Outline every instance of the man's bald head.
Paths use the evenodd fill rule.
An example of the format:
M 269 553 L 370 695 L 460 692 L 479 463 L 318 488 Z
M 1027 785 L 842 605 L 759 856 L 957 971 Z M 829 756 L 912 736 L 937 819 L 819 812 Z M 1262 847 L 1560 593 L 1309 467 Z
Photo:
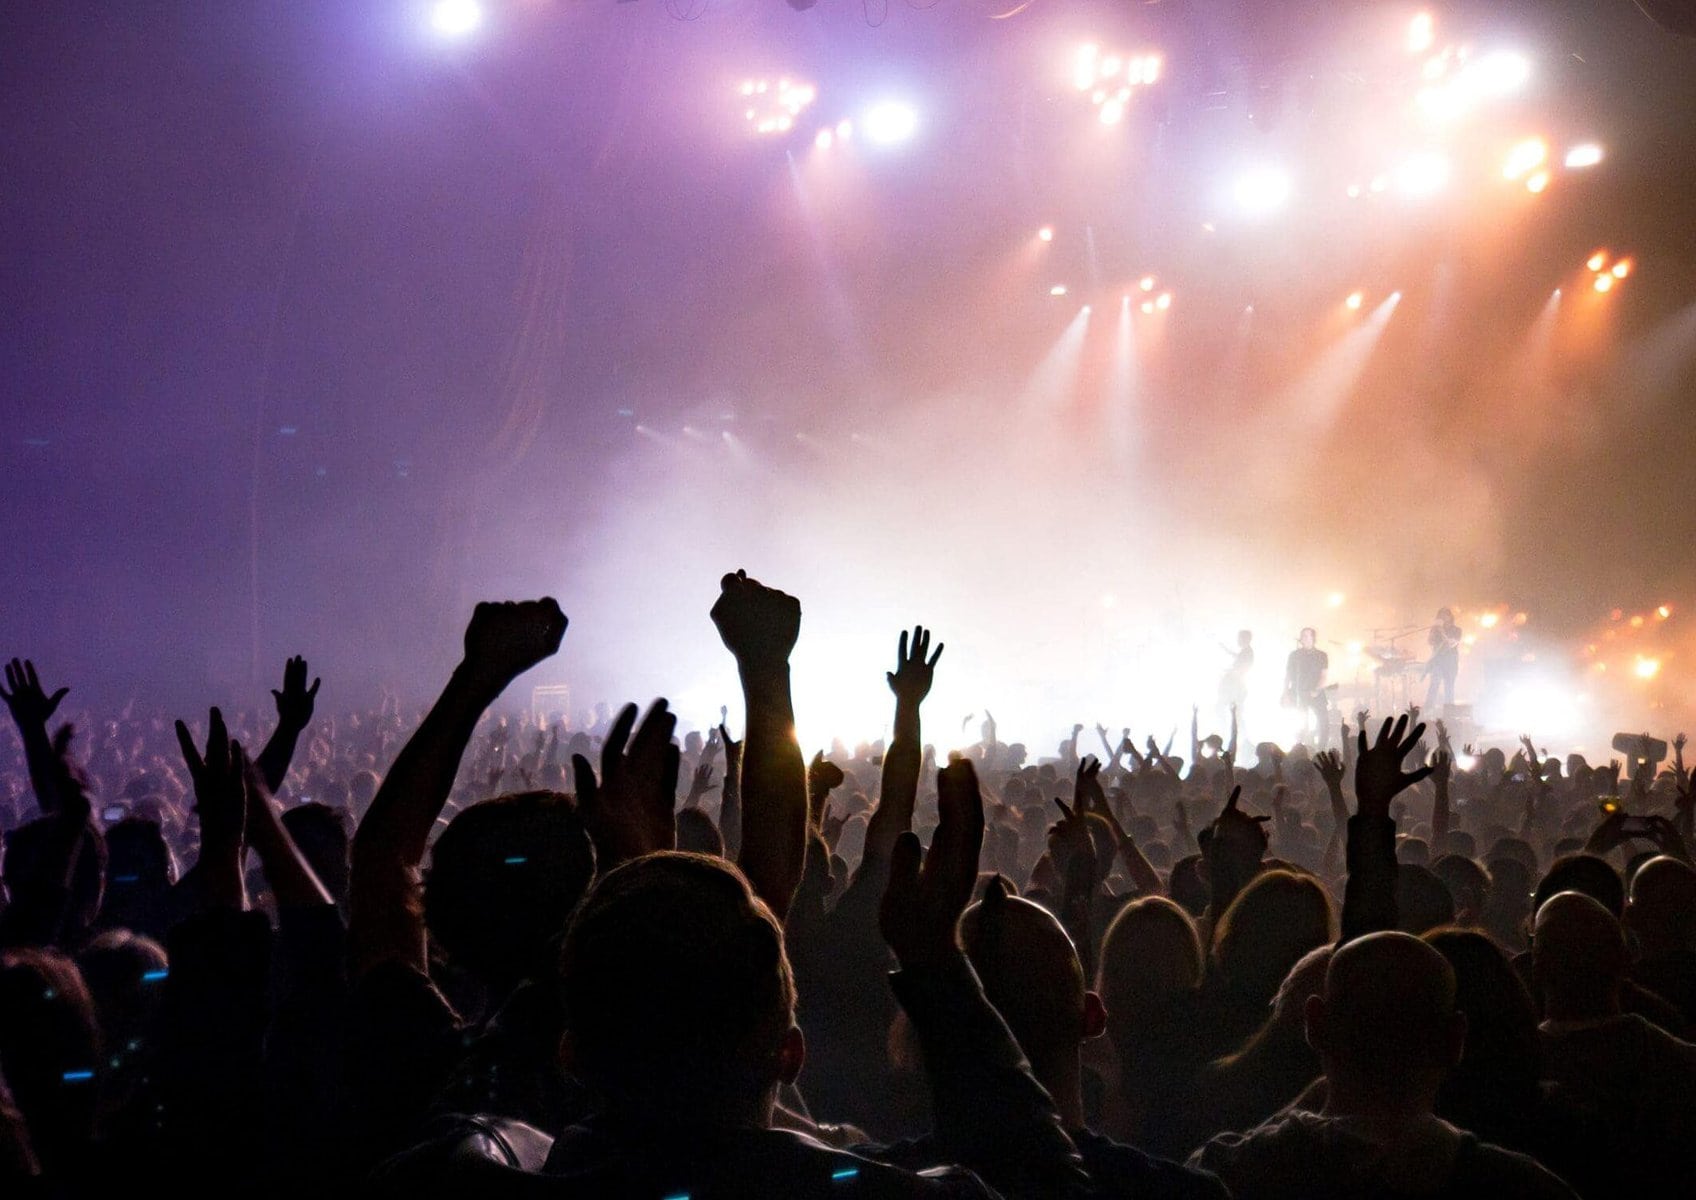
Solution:
M 1688 947 L 1696 937 L 1696 869 L 1675 858 L 1660 856 L 1650 860 L 1641 867 L 1632 880 L 1626 918 L 1628 925 L 1643 941 L 1647 953 Z
M 1628 952 L 1621 924 L 1608 909 L 1592 897 L 1576 891 L 1565 891 L 1548 898 L 1536 911 L 1533 932 L 1535 978 L 1550 1016 L 1568 1019 L 1608 1015 L 1617 1010 L 1619 988 L 1628 967 Z
M 1402 1078 L 1411 1086 L 1422 1071 L 1439 1077 L 1456 1063 L 1465 1033 L 1465 1018 L 1455 1011 L 1456 982 L 1452 967 L 1436 949 L 1419 939 L 1399 932 L 1381 932 L 1355 939 L 1334 952 L 1327 968 L 1323 992 L 1307 1001 L 1308 1040 L 1324 1058 L 1328 1075 L 1338 1073 L 1379 1088 L 1394 1088 Z

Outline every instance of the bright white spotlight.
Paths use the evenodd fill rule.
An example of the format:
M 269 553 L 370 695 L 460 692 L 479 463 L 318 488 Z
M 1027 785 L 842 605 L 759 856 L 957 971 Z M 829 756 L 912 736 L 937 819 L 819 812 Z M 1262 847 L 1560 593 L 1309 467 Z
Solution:
M 1248 169 L 1237 177 L 1232 188 L 1232 196 L 1238 208 L 1244 215 L 1255 217 L 1268 215 L 1284 207 L 1289 201 L 1294 191 L 1293 181 L 1288 173 L 1280 168 L 1267 166 Z
M 1143 314 L 1148 315 L 1152 314 L 1155 310 L 1155 303 L 1150 300 L 1144 300 L 1140 306 L 1140 310 Z
M 1427 196 L 1439 191 L 1448 183 L 1451 173 L 1451 166 L 1448 160 L 1440 155 L 1432 153 L 1421 153 L 1408 158 L 1397 169 L 1395 175 L 1396 186 L 1402 193 L 1414 196 Z
M 1586 262 L 1587 268 L 1592 271 L 1601 271 L 1607 261 L 1607 257 L 1604 251 L 1598 250 L 1592 254 Z
M 1544 163 L 1547 157 L 1548 147 L 1546 141 L 1538 136 L 1522 140 L 1510 148 L 1504 160 L 1502 171 L 1504 179 L 1517 180 Z
M 1478 60 L 1468 73 L 1474 73 L 1481 90 L 1500 95 L 1510 94 L 1521 89 L 1528 83 L 1532 73 L 1531 63 L 1525 55 L 1514 52 L 1503 51 L 1493 53 Z
M 1144 276 L 1139 282 L 1139 287 L 1142 292 L 1151 292 L 1155 285 L 1155 279 L 1151 276 Z
M 1044 242 L 1052 242 L 1054 238 L 1054 229 L 1050 226 L 1045 226 L 1038 230 L 1038 239 Z
M 1414 16 L 1410 22 L 1407 34 L 1406 46 L 1410 53 L 1420 53 L 1430 48 L 1434 41 L 1434 20 L 1430 12 L 1420 12 Z
M 1363 293 L 1359 291 L 1354 291 L 1347 296 L 1345 300 L 1345 306 L 1351 310 L 1356 310 L 1360 309 L 1364 301 Z
M 1526 179 L 1525 185 L 1528 191 L 1538 195 L 1547 188 L 1551 178 L 1549 171 L 1545 169 L 1536 171 Z
M 826 150 L 830 148 L 834 141 L 834 134 L 831 129 L 827 128 L 819 130 L 815 136 L 815 146 L 822 150 Z
M 432 7 L 430 18 L 431 26 L 437 33 L 447 37 L 461 37 L 471 33 L 481 26 L 484 16 L 482 5 L 476 0 L 438 0 Z
M 1623 258 L 1615 263 L 1610 270 L 1611 275 L 1618 279 L 1625 279 L 1632 269 L 1632 260 L 1628 258 Z
M 1098 46 L 1087 43 L 1078 48 L 1074 62 L 1073 77 L 1074 86 L 1081 91 L 1088 91 L 1096 82 Z
M 1160 295 L 1156 301 L 1156 308 L 1163 311 L 1170 308 L 1172 301 L 1172 295 L 1168 291 Z
M 1065 296 L 1068 290 L 1066 286 L 1062 284 L 1058 284 L 1051 287 L 1049 295 L 1057 297 Z
M 1570 169 L 1579 169 L 1591 167 L 1600 163 L 1604 157 L 1602 147 L 1594 143 L 1585 143 L 1571 147 L 1564 158 L 1564 165 Z
M 915 110 L 909 105 L 893 101 L 886 101 L 875 106 L 866 113 L 862 122 L 862 130 L 869 139 L 880 144 L 893 144 L 909 140 L 917 130 L 918 120 Z

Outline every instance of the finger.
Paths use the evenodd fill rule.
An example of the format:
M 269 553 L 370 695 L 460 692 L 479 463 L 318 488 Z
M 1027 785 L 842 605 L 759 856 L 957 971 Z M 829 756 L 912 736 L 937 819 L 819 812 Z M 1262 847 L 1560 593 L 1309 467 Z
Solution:
M 641 756 L 646 757 L 655 754 L 661 746 L 669 745 L 677 723 L 677 717 L 669 711 L 669 702 L 662 696 L 653 702 L 638 729 L 630 747 L 631 757 Z
M 1357 748 L 1357 756 L 1363 760 L 1367 752 L 1367 740 L 1364 726 L 1358 731 L 1356 740 Z
M 1074 820 L 1075 815 L 1074 810 L 1068 807 L 1064 801 L 1055 796 L 1054 802 L 1060 809 L 1066 821 Z
M 728 746 L 731 740 L 724 723 L 718 726 L 721 742 Z
M 1405 783 L 1409 786 L 1419 783 L 1431 775 L 1436 767 L 1428 765 L 1404 776 Z
M 1233 811 L 1237 810 L 1242 792 L 1241 784 L 1233 787 L 1231 794 L 1225 807 L 1225 811 Z
M 909 635 L 904 628 L 899 636 L 898 653 L 898 663 L 903 665 L 909 660 Z
M 941 657 L 946 643 L 938 643 L 934 652 L 928 661 L 927 666 L 930 668 L 934 668 Z
M 907 830 L 899 833 L 891 853 L 888 879 L 886 885 L 886 899 L 895 898 L 911 904 L 916 898 L 922 851 L 918 837 L 914 832 Z
M 189 730 L 184 721 L 176 720 L 175 727 L 180 748 L 192 779 L 197 783 L 203 771 L 203 763 Z
M 1403 744 L 1403 753 L 1410 751 L 1420 742 L 1426 730 L 1426 724 L 1420 723 L 1411 730 Z M 1535 755 L 1531 756 L 1535 762 Z
M 638 714 L 637 706 L 633 703 L 627 703 L 621 709 L 608 734 L 602 750 L 602 760 L 603 770 L 623 756 Z
M 271 691 L 275 702 L 279 705 L 283 703 L 283 692 L 273 688 Z
M 30 688 L 34 691 L 40 691 L 39 679 L 32 660 L 24 660 L 25 677 Z
M 596 780 L 592 766 L 582 754 L 572 754 L 573 774 L 577 801 L 580 808 L 592 806 L 596 789 Z
M 663 746 L 661 759 L 660 782 L 656 797 L 660 807 L 667 812 L 674 811 L 676 804 L 677 783 L 680 772 L 681 758 L 681 749 L 668 740 Z
M 64 697 L 68 694 L 69 689 L 68 686 L 59 688 L 49 699 L 48 704 L 49 709 L 56 709 Z
M 315 677 L 311 687 L 307 692 L 307 696 L 314 699 L 318 693 L 321 683 L 321 677 Z
M 214 706 L 209 713 L 209 736 L 207 752 L 205 761 L 208 769 L 218 778 L 222 778 L 229 770 L 229 736 L 220 709 Z

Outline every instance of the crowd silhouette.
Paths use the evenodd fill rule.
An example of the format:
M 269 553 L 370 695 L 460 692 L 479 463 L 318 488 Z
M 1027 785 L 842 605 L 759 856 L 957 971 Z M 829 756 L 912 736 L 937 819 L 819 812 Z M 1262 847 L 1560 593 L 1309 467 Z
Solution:
M 499 708 L 509 684 L 562 649 L 568 620 L 554 599 L 476 606 L 457 668 L 421 715 L 387 693 L 377 708 L 324 714 L 306 662 L 289 659 L 273 707 L 186 721 L 147 711 L 68 712 L 68 689 L 14 658 L 3 691 L 18 737 L 0 745 L 5 904 L 0 913 L 0 1182 L 5 1195 L 75 1196 L 129 1192 L 608 1197 L 1598 1197 L 1684 1194 L 1696 1156 L 1696 874 L 1689 851 L 1695 802 L 1679 736 L 1665 770 L 1649 753 L 1600 764 L 1543 750 L 1455 747 L 1441 722 L 1359 713 L 1311 739 L 1338 749 L 1267 746 L 1239 765 L 1235 708 L 1228 738 L 1192 729 L 1188 755 L 1096 725 L 1101 755 L 1084 753 L 1082 724 L 1049 756 L 1006 742 L 987 712 L 978 742 L 939 761 L 920 718 L 944 649 L 923 626 L 899 634 L 888 743 L 828 747 L 808 761 L 795 737 L 789 661 L 802 627 L 800 601 L 739 572 L 725 576 L 709 619 L 739 669 L 744 715 L 683 736 L 666 699 L 562 721 Z

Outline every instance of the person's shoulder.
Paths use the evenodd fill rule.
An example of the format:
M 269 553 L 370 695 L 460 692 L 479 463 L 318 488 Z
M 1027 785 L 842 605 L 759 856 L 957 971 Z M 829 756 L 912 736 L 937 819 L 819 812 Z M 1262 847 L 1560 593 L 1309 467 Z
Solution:
M 1087 1169 L 1102 1195 L 1220 1200 L 1230 1196 L 1223 1183 L 1208 1171 L 1151 1155 L 1135 1147 L 1087 1130 L 1074 1132 L 1072 1136 Z
M 1511 1195 L 1532 1200 L 1576 1200 L 1578 1194 L 1559 1176 L 1528 1155 L 1477 1139 L 1468 1134 L 1469 1145 L 1457 1163 L 1454 1185 L 1456 1195 Z

